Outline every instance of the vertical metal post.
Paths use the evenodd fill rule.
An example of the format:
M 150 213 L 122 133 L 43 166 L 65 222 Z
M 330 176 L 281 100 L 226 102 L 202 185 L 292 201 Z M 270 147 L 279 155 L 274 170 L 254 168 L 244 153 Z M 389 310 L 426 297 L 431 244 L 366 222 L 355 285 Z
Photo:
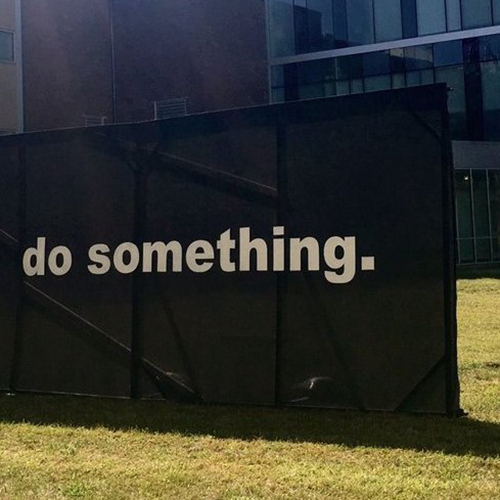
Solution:
M 112 103 L 113 123 L 117 123 L 117 110 L 116 87 L 116 73 L 115 50 L 115 45 L 114 22 L 114 0 L 108 0 L 108 13 L 109 19 L 110 41 L 111 51 L 110 55 L 111 59 L 111 70 L 112 74 L 111 76 L 112 98 Z
M 271 0 L 265 0 L 264 6 L 265 10 L 265 22 L 266 24 L 265 29 L 266 33 L 267 67 L 268 73 L 267 77 L 268 81 L 268 103 L 271 104 L 273 103 L 272 92 L 272 63 L 271 32 L 271 11 L 272 7 L 270 5 Z
M 446 99 L 442 104 L 441 123 L 442 168 L 443 172 L 442 178 L 443 228 L 443 253 L 444 257 L 443 266 L 445 338 L 445 357 L 446 411 L 449 416 L 456 416 L 459 411 L 459 388 L 457 358 L 457 332 L 456 309 L 457 300 L 456 283 L 456 259 L 454 250 L 456 237 L 455 218 L 454 214 L 456 211 L 453 187 L 453 157 L 449 124 L 449 116 Z
M 23 336 L 25 300 L 24 279 L 24 274 L 22 260 L 23 255 L 26 244 L 27 208 L 27 175 L 26 150 L 24 145 L 19 145 L 18 148 L 19 175 L 18 179 L 19 183 L 18 213 L 19 227 L 19 238 L 17 255 L 18 277 L 18 298 L 16 314 L 15 334 L 10 374 L 9 387 L 9 391 L 12 393 L 16 392 L 20 373 L 20 366 L 22 358 Z
M 277 160 L 277 187 L 278 195 L 276 221 L 278 225 L 287 227 L 287 201 L 288 197 L 287 174 L 287 150 L 286 123 L 282 114 L 287 111 L 277 112 L 276 119 L 276 138 Z M 282 345 L 282 338 L 284 327 L 284 317 L 285 301 L 287 286 L 287 273 L 277 273 L 277 301 L 275 347 L 275 405 L 283 404 L 281 390 L 282 381 L 281 377 Z M 285 242 L 285 253 L 284 257 L 285 263 L 289 261 L 288 245 Z
M 142 333 L 142 299 L 144 292 L 144 282 L 142 274 L 138 268 L 134 274 L 132 280 L 132 315 L 131 338 L 131 354 L 130 395 L 131 399 L 140 399 L 141 395 L 141 383 L 143 350 Z M 146 220 L 146 201 L 147 171 L 142 153 L 139 150 L 136 162 L 134 196 L 134 221 L 133 240 L 135 245 L 141 248 L 144 238 L 144 231 Z
M 476 235 L 475 212 L 474 187 L 474 181 L 472 172 L 472 169 L 469 169 L 469 174 L 470 182 L 469 186 L 471 201 L 471 206 L 472 228 L 473 243 L 474 257 L 474 262 L 476 263 L 478 262 L 477 247 Z
M 25 125 L 24 108 L 24 83 L 23 50 L 23 40 L 22 17 L 22 9 L 21 0 L 15 0 L 15 55 L 17 79 L 17 132 L 20 133 L 24 132 Z
M 490 187 L 489 174 L 489 170 L 487 169 L 485 170 L 486 178 L 487 204 L 488 210 L 488 229 L 490 246 L 491 258 L 491 262 L 495 261 L 494 260 L 494 256 L 493 235 L 492 225 L 491 206 Z
M 457 256 L 457 263 L 461 263 L 462 259 L 461 260 L 461 256 L 460 241 L 461 243 L 460 234 L 458 207 L 458 204 L 456 194 L 455 195 L 454 199 L 455 225 L 456 231 L 455 236 Z M 453 169 L 454 183 L 455 188 L 454 191 L 456 193 L 456 175 L 457 171 Z

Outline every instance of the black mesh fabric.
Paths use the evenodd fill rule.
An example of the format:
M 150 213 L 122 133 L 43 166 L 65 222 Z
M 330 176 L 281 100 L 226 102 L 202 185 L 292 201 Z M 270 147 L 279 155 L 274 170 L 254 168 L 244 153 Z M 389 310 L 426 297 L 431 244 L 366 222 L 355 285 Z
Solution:
M 4 390 L 55 392 L 213 403 L 241 403 L 457 414 L 458 410 L 451 166 L 446 86 L 432 86 L 196 115 L 157 122 L 38 133 L 0 139 L 0 386 Z M 111 257 L 118 246 L 126 242 L 142 251 L 142 244 L 175 240 L 183 249 L 182 269 L 176 271 L 170 253 L 163 273 L 154 259 L 150 271 L 123 273 L 112 268 L 102 275 L 90 274 L 88 249 L 96 244 L 107 245 Z M 239 229 L 250 228 L 251 237 L 263 239 L 268 249 L 267 270 L 257 271 L 256 251 L 250 258 L 250 271 L 239 269 Z M 325 250 L 325 244 L 333 237 L 355 238 L 353 277 L 343 284 L 330 282 L 326 277 L 350 272 L 347 264 L 336 269 L 329 262 L 343 262 L 349 249 Z M 22 276 L 21 259 L 25 249 L 38 246 L 42 237 L 45 244 L 45 275 Z M 209 241 L 215 253 L 197 261 L 213 263 L 209 272 L 189 271 L 185 251 L 196 240 Z M 307 251 L 292 267 L 291 240 L 312 237 L 317 241 L 319 266 L 308 269 Z M 48 254 L 60 244 L 72 250 L 72 268 L 60 277 L 49 272 Z M 230 254 L 235 270 L 223 268 L 216 242 L 228 230 L 236 241 Z M 273 265 L 273 227 L 284 229 L 284 269 Z

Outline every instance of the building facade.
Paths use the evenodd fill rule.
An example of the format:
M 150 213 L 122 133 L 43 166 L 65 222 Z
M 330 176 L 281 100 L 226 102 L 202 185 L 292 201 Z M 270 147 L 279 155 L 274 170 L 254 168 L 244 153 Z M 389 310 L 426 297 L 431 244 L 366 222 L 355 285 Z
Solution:
M 267 62 L 265 4 L 262 0 L 213 0 L 209 1 L 191 0 L 113 0 L 111 4 L 113 19 L 115 94 L 117 121 L 126 122 L 152 119 L 176 111 L 170 104 L 181 103 L 179 112 L 194 113 L 264 104 L 269 104 Z
M 449 100 L 450 124 L 454 143 L 457 193 L 458 259 L 461 264 L 500 262 L 500 0 L 268 0 L 267 8 L 270 61 L 270 88 L 273 102 L 351 94 L 440 82 L 446 82 L 451 89 Z
M 184 114 L 269 103 L 268 88 L 265 7 L 263 0 L 242 0 L 201 2 L 197 0 L 43 0 L 22 2 L 20 8 L 23 32 L 24 76 L 21 87 L 24 98 L 24 130 L 29 131 L 102 124 L 140 121 L 167 117 L 171 114 Z M 238 30 L 228 29 L 228 25 L 238 26 Z
M 500 0 L 221 0 L 206 2 L 198 0 L 1 0 L 0 5 L 0 134 L 109 123 L 133 122 L 184 114 L 327 96 L 344 95 L 439 82 L 447 82 L 451 88 L 449 104 L 455 153 L 459 263 L 500 262 Z
M 109 123 L 114 122 L 112 92 L 113 87 L 112 74 L 112 54 L 109 7 L 107 0 L 44 0 L 40 1 L 23 1 L 21 10 L 23 34 L 24 81 L 23 85 L 24 101 L 25 131 L 30 131 L 83 126 L 87 116 L 99 116 Z
M 21 30 L 20 23 L 20 0 L 1 0 L 0 5 L 0 135 L 19 132 L 23 130 L 23 108 Z

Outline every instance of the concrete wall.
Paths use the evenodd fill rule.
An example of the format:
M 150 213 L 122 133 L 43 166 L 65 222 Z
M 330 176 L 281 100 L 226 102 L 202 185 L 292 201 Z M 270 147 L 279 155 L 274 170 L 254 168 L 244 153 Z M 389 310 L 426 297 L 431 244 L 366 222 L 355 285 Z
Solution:
M 265 6 L 263 0 L 31 0 L 23 2 L 24 83 L 26 131 L 84 125 L 83 115 L 107 116 L 109 124 L 114 121 L 114 104 L 116 104 L 116 121 L 122 122 L 153 119 L 153 101 L 179 97 L 188 97 L 188 112 L 198 112 L 268 103 L 267 58 L 265 28 Z M 113 87 L 117 92 L 113 101 Z M 114 35 L 114 60 L 112 41 Z
M 18 126 L 17 115 L 17 70 L 15 64 L 7 64 L 0 62 L 0 130 L 13 132 L 17 131 Z
M 2 0 L 0 3 L 0 29 L 15 30 L 15 4 L 14 0 Z
M 18 91 L 17 87 L 18 83 L 17 65 L 16 60 L 19 54 L 15 53 L 13 62 L 0 60 L 0 131 L 9 131 L 14 132 L 18 130 Z M 16 29 L 15 4 L 15 0 L 0 0 L 0 30 L 15 33 Z
M 119 121 L 147 120 L 153 118 L 153 101 L 182 97 L 188 97 L 188 112 L 201 112 L 220 109 L 249 106 L 268 103 L 268 89 L 265 14 L 264 0 L 114 0 L 114 26 L 116 66 L 117 117 Z
M 83 115 L 104 115 L 113 121 L 112 94 L 112 78 L 110 20 L 107 0 L 31 0 L 22 2 L 24 62 L 25 130 L 37 130 L 81 126 L 85 123 Z

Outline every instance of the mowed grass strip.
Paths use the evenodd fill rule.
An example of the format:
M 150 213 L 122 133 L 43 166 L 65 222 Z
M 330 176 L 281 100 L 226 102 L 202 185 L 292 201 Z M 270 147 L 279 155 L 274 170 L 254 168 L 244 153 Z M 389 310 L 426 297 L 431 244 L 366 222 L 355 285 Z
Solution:
M 0 396 L 0 500 L 83 498 L 88 499 L 351 499 L 500 499 L 500 280 L 477 279 L 459 281 L 459 344 L 462 405 L 469 413 L 469 417 L 456 420 L 427 416 L 364 414 L 350 412 L 283 410 L 252 408 L 182 406 L 153 402 L 137 402 L 49 396 Z

